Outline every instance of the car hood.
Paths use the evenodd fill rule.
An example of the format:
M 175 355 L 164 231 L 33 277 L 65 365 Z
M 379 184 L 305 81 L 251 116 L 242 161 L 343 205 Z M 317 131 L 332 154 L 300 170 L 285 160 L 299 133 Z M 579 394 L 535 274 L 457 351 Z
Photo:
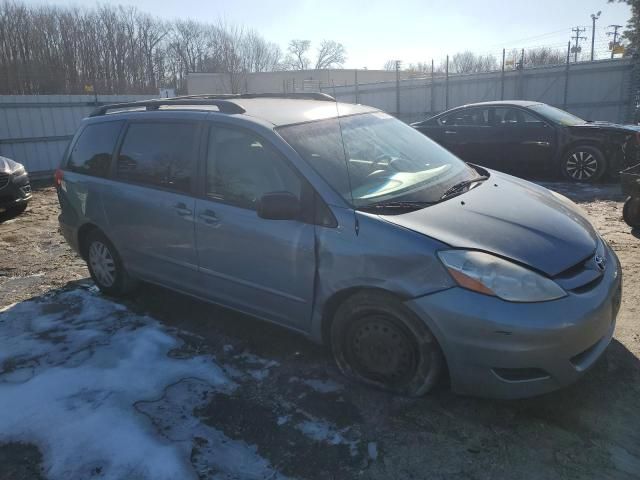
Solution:
M 490 178 L 469 191 L 446 201 L 423 209 L 400 215 L 384 216 L 385 220 L 423 234 L 457 248 L 481 250 L 514 260 L 551 276 L 555 276 L 584 260 L 595 251 L 597 244 L 597 233 L 586 218 L 581 209 L 564 197 L 544 188 L 511 176 L 492 171 Z
M 19 164 L 16 162 L 8 158 L 0 156 L 0 172 L 4 172 L 8 173 L 16 169 Z

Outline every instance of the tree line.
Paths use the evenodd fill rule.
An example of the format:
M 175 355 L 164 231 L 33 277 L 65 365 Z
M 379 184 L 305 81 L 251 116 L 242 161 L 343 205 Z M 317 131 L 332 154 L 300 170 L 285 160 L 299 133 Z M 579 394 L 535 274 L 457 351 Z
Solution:
M 193 72 L 215 72 L 229 74 L 232 90 L 239 91 L 245 73 L 308 68 L 310 64 L 320 68 L 342 67 L 346 56 L 344 47 L 338 42 L 325 40 L 318 46 L 315 64 L 311 64 L 309 59 L 311 43 L 307 40 L 292 40 L 285 52 L 276 44 L 267 40 L 254 30 L 228 24 L 222 21 L 213 24 L 189 20 L 165 21 L 132 7 L 102 5 L 94 8 L 47 6 L 28 6 L 14 1 L 6 1 L 0 5 L 0 94 L 76 94 L 91 91 L 101 94 L 133 94 L 157 93 L 159 88 L 174 88 L 179 93 L 186 92 L 186 75 Z
M 522 62 L 524 58 L 524 68 L 543 66 L 560 65 L 566 63 L 566 50 L 556 49 L 548 47 L 540 47 L 526 50 L 523 58 L 520 50 L 514 49 L 506 53 L 506 70 L 522 68 Z M 491 54 L 484 55 L 475 53 L 471 51 L 463 51 L 450 56 L 448 68 L 450 74 L 466 74 L 490 72 L 500 70 L 502 60 Z M 431 74 L 432 64 L 425 62 L 410 63 L 402 70 L 415 75 Z M 434 74 L 443 75 L 446 70 L 446 61 L 442 60 L 433 65 Z M 388 60 L 384 65 L 384 69 L 390 71 L 396 68 L 396 60 Z

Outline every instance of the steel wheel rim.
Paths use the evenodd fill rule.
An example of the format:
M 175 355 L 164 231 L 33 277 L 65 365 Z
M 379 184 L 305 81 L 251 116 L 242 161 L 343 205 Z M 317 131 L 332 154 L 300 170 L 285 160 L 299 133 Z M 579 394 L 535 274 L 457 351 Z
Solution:
M 349 330 L 347 337 L 347 350 L 350 364 L 358 374 L 367 379 L 393 386 L 400 386 L 405 384 L 413 378 L 417 370 L 419 354 L 417 344 L 412 334 L 391 320 L 386 316 L 381 314 L 363 317 L 354 323 Z
M 89 262 L 93 272 L 98 281 L 105 287 L 110 287 L 115 283 L 116 271 L 115 261 L 108 247 L 100 241 L 94 241 L 89 248 Z
M 579 151 L 572 154 L 568 159 L 566 163 L 565 170 L 570 177 L 576 180 L 589 180 L 595 175 L 598 169 L 598 161 L 592 153 L 583 151 Z

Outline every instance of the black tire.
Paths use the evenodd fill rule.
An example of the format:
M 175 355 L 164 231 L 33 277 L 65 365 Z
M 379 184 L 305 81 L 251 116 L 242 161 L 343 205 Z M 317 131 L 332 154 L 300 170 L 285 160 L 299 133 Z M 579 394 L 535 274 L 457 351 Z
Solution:
M 12 207 L 7 210 L 7 213 L 13 217 L 17 216 L 21 214 L 25 211 L 27 207 L 27 203 L 25 202 L 26 203 L 21 203 Z
M 576 147 L 568 151 L 563 157 L 561 163 L 561 172 L 565 179 L 574 182 L 594 182 L 598 180 L 603 176 L 607 169 L 607 163 L 601 151 L 594 147 L 586 145 Z
M 132 291 L 135 286 L 135 282 L 128 274 L 116 249 L 106 236 L 95 228 L 88 233 L 83 243 L 84 247 L 84 255 L 91 277 L 98 288 L 104 293 L 111 296 L 122 296 Z
M 640 229 L 640 197 L 630 197 L 624 202 L 623 213 L 623 217 L 625 222 L 631 227 L 635 229 Z
M 378 293 L 362 292 L 347 299 L 337 310 L 331 327 L 330 338 L 334 358 L 338 367 L 345 376 L 394 393 L 413 397 L 422 396 L 432 389 L 437 382 L 444 367 L 444 358 L 436 340 L 426 325 L 409 310 L 391 295 Z

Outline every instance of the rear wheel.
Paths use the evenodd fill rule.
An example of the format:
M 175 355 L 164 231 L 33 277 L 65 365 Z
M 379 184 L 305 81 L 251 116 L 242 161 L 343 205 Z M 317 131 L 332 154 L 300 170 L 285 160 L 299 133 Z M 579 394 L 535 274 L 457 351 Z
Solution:
M 443 369 L 444 360 L 437 342 L 425 324 L 391 295 L 367 293 L 359 293 L 350 298 L 338 308 L 331 329 L 331 343 L 335 361 L 340 369 L 346 376 L 392 392 L 410 396 L 420 396 L 428 392 L 436 383 Z
M 606 162 L 602 153 L 597 148 L 589 146 L 581 146 L 573 149 L 566 153 L 561 164 L 561 170 L 564 177 L 570 181 L 579 182 L 593 182 L 602 177 L 606 170 Z
M 640 197 L 629 197 L 626 201 L 623 208 L 623 217 L 625 221 L 630 227 L 635 228 L 640 228 Z
M 91 277 L 100 290 L 106 294 L 114 296 L 120 296 L 129 292 L 132 288 L 134 284 L 124 268 L 120 257 L 117 251 L 113 245 L 104 234 L 97 230 L 93 230 L 88 233 L 85 243 L 85 257 Z

